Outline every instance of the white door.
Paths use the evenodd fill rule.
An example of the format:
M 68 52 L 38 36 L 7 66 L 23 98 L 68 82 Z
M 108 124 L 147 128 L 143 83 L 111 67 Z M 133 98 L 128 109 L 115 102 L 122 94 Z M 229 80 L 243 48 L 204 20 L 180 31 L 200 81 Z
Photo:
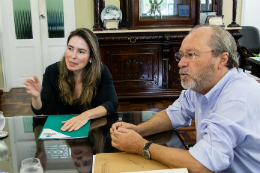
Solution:
M 38 18 L 32 16 L 38 16 L 38 8 L 34 8 L 38 6 L 38 2 L 33 0 L 31 3 L 25 3 L 24 9 L 31 7 L 31 10 L 25 10 L 23 14 L 28 16 L 30 12 L 32 17 L 31 19 L 31 26 L 30 30 L 34 32 L 27 32 L 33 37 L 29 39 L 17 39 L 16 35 L 25 34 L 21 29 L 17 34 L 15 30 L 14 16 L 13 9 L 14 9 L 12 0 L 2 0 L 1 3 L 2 21 L 3 30 L 1 32 L 4 57 L 2 57 L 3 68 L 4 74 L 5 84 L 7 84 L 8 88 L 4 88 L 8 90 L 13 87 L 21 87 L 24 79 L 30 77 L 35 74 L 35 75 L 40 76 L 42 72 L 42 65 L 40 39 L 40 33 L 39 22 Z M 22 14 L 17 14 L 20 16 Z M 22 24 L 22 22 L 19 23 Z
M 41 32 L 42 42 L 42 47 L 43 67 L 44 69 L 49 65 L 60 60 L 62 56 L 63 56 L 66 49 L 66 45 L 67 37 L 69 36 L 70 32 L 74 30 L 75 28 L 75 23 L 74 0 L 64 0 L 62 5 L 62 1 L 44 0 L 39 0 L 39 8 Z M 56 22 L 51 21 L 56 19 L 51 12 L 55 10 L 54 8 L 58 9 L 57 8 L 57 6 L 63 7 L 63 11 L 62 8 L 60 12 L 64 14 L 64 19 L 63 26 L 58 26 L 54 27 L 55 32 L 51 34 L 48 28 L 49 28 L 54 26 L 49 26 Z M 61 30 L 61 33 L 64 33 L 64 35 L 60 34 L 57 30 Z M 57 32 L 59 33 L 54 33 Z
M 55 34 L 55 22 L 48 22 L 49 19 L 53 18 L 53 13 L 52 16 L 48 16 L 47 11 L 53 11 L 53 9 L 47 9 L 52 7 L 51 3 L 57 1 L 49 0 L 27 0 L 27 5 L 25 0 L 0 0 L 0 11 L 2 19 L 2 27 L 0 31 L 2 36 L 2 59 L 5 87 L 5 91 L 8 91 L 12 88 L 19 87 L 23 87 L 23 82 L 26 78 L 30 78 L 34 75 L 37 75 L 41 81 L 42 80 L 42 76 L 46 67 L 54 62 L 59 61 L 64 53 L 66 46 L 66 39 L 71 31 L 75 29 L 75 15 L 74 0 L 63 0 L 61 5 L 63 9 L 61 10 L 64 24 L 62 29 L 64 33 L 59 35 L 59 39 Z M 21 8 L 31 8 L 25 12 L 14 13 L 16 9 L 15 2 L 19 1 L 22 2 Z M 17 23 L 14 18 L 15 16 L 19 19 L 25 17 L 28 21 L 31 16 L 31 22 L 27 22 L 21 21 Z M 26 25 L 26 28 L 31 27 L 28 31 L 24 32 L 24 29 L 16 30 L 17 25 Z M 32 36 L 29 38 L 18 38 L 19 33 L 22 32 Z M 51 33 L 54 27 L 54 37 Z M 27 27 L 28 23 L 32 25 Z

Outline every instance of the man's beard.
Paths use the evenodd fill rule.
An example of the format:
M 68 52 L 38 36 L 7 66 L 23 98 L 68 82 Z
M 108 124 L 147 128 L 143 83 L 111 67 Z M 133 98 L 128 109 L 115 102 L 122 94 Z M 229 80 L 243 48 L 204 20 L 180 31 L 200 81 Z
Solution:
M 189 71 L 185 68 L 181 68 L 179 71 L 180 74 L 183 73 L 187 74 L 188 76 L 181 78 L 181 84 L 184 89 L 190 89 L 196 92 L 201 93 L 202 93 L 205 88 L 205 87 L 211 80 L 215 74 L 214 64 L 213 59 L 210 63 L 201 70 L 197 72 L 197 73 L 193 75 L 189 73 Z

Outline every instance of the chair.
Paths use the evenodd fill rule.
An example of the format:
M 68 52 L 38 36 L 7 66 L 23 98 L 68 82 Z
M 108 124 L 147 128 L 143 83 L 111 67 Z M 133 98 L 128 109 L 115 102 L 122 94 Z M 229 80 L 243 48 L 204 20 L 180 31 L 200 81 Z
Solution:
M 253 53 L 258 54 L 260 53 L 260 39 L 259 30 L 256 28 L 252 26 L 242 26 L 242 29 L 238 31 L 242 34 L 242 36 L 238 41 L 241 46 L 243 46 Z M 246 63 L 246 59 L 245 58 L 249 58 L 248 57 L 244 57 L 243 56 L 240 51 L 239 53 L 240 59 L 240 68 L 241 68 L 244 70 L 242 71 L 249 70 L 251 71 L 252 67 L 253 66 L 248 64 L 250 63 Z
M 251 57 L 253 57 L 254 56 L 252 52 L 250 50 L 243 46 L 239 44 L 237 44 L 237 50 L 239 62 L 239 68 L 242 68 L 244 73 L 245 71 L 246 70 L 251 71 L 252 69 L 252 64 L 250 63 L 248 58 Z
M 252 26 L 242 26 L 242 29 L 238 31 L 242 34 L 242 37 L 238 40 L 239 44 L 247 48 L 252 52 L 256 54 L 259 54 L 260 52 L 260 39 L 259 30 L 256 28 Z

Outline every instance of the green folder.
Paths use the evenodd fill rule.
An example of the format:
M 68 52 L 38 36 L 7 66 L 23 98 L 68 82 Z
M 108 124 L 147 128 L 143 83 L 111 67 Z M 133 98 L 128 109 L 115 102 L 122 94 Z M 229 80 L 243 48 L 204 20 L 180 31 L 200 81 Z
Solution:
M 62 121 L 66 121 L 78 115 L 49 115 L 39 136 L 38 139 L 64 139 L 83 138 L 88 137 L 91 120 L 90 122 L 89 120 L 86 124 L 76 131 L 70 131 L 72 132 L 64 131 L 66 132 L 61 131 L 61 127 L 63 126 Z

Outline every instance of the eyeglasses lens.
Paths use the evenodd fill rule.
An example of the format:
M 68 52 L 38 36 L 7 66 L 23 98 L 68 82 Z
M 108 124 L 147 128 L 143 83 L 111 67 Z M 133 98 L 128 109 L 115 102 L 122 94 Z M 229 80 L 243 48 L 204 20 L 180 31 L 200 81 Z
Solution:
M 184 55 L 179 52 L 176 52 L 175 54 L 175 58 L 177 62 L 179 62 L 183 56 Z

